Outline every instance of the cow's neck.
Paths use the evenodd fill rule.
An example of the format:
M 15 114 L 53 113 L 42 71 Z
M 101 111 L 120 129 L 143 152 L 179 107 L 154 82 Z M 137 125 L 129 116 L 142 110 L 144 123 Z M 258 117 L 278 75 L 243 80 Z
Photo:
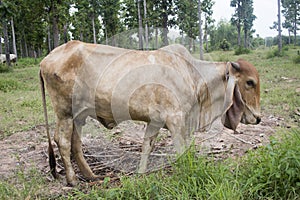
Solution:
M 198 87 L 199 95 L 198 93 L 199 103 L 199 121 L 198 130 L 202 131 L 206 131 L 214 127 L 215 125 L 219 127 L 221 124 L 221 116 L 223 112 L 224 101 L 225 93 L 225 89 L 227 84 L 225 79 L 226 63 L 216 62 L 207 62 L 199 61 L 198 65 L 197 70 L 200 76 L 198 80 Z

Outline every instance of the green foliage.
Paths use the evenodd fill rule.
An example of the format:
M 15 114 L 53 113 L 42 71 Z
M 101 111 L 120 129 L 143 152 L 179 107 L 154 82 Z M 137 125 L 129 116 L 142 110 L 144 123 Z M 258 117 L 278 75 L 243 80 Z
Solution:
M 230 5 L 230 6 L 235 8 L 235 12 L 231 20 L 232 24 L 233 24 L 237 27 L 238 33 L 238 38 L 241 38 L 241 34 L 240 31 L 243 30 L 244 32 L 244 47 L 247 48 L 248 48 L 249 39 L 250 37 L 253 33 L 252 26 L 253 28 L 253 22 L 256 18 L 256 17 L 253 13 L 253 0 L 249 0 L 245 1 L 241 0 L 231 0 Z M 237 44 L 240 45 L 242 44 Z
M 230 47 L 230 43 L 225 39 L 223 39 L 223 40 L 220 44 L 220 49 L 222 49 L 224 51 L 228 51 Z
M 36 169 L 31 169 L 28 173 L 28 174 L 20 170 L 17 171 L 14 177 L 12 177 L 6 181 L 5 181 L 1 179 L 0 184 L 0 199 L 29 199 L 33 198 L 36 199 L 40 198 L 45 195 L 43 193 L 48 190 L 45 187 L 45 183 L 46 181 L 44 176 Z
M 0 128 L 0 139 L 9 135 L 17 131 L 25 130 L 39 124 L 44 123 L 44 119 L 42 109 L 41 95 L 40 90 L 38 74 L 39 69 L 38 65 L 34 65 L 34 67 L 30 67 L 31 62 L 35 62 L 34 59 L 20 59 L 19 61 L 18 68 L 15 68 L 14 70 L 7 73 L 0 73 L 0 121 L 1 119 Z M 50 108 L 50 100 L 48 100 L 47 103 L 51 121 L 55 120 L 52 117 L 53 112 Z M 28 65 L 24 63 L 26 63 L 30 64 Z
M 297 56 L 293 59 L 294 63 L 299 64 L 300 64 L 300 55 Z
M 288 133 L 284 131 L 281 139 L 280 140 L 273 138 L 268 146 L 262 148 L 257 152 L 252 152 L 247 157 L 243 164 L 239 167 L 240 171 L 240 182 L 243 186 L 244 194 L 247 198 L 252 199 L 296 199 L 300 198 L 300 145 L 299 147 L 300 139 L 300 133 L 299 129 L 294 129 Z
M 266 58 L 268 59 L 276 57 L 280 57 L 284 56 L 284 52 L 282 51 L 280 52 L 278 48 L 275 48 L 271 50 L 267 53 L 267 57 Z
M 246 48 L 242 47 L 239 47 L 234 50 L 234 55 L 249 54 L 250 52 L 250 50 Z
M 13 71 L 11 70 L 13 69 L 5 64 L 0 64 L 0 73 L 5 73 Z
M 19 82 L 14 80 L 15 79 L 0 79 L 0 91 L 1 91 L 5 93 L 17 90 L 22 88 L 22 86 Z
M 281 137 L 280 142 L 274 138 L 268 146 L 259 149 L 251 152 L 240 160 L 215 161 L 206 157 L 197 156 L 195 147 L 193 148 L 184 155 L 180 157 L 172 167 L 172 171 L 168 172 L 163 171 L 145 176 L 125 177 L 121 179 L 121 187 L 112 188 L 108 190 L 104 190 L 104 188 L 93 188 L 87 195 L 77 190 L 68 198 L 75 199 L 175 199 L 258 199 L 295 199 L 300 198 L 300 148 L 299 143 L 300 141 L 299 130 L 294 129 L 289 132 L 284 131 L 279 133 Z
M 221 20 L 216 27 L 212 30 L 211 29 L 210 38 L 210 43 L 213 49 L 217 50 L 218 49 L 221 42 L 225 39 L 233 46 L 237 45 L 237 39 L 236 41 L 237 36 L 237 32 L 235 27 L 227 21 Z
M 283 15 L 285 18 L 285 20 L 283 24 L 283 27 L 287 29 L 292 33 L 294 34 L 294 45 L 298 44 L 297 43 L 296 39 L 297 37 L 297 31 L 300 24 L 299 18 L 300 16 L 300 0 L 281 0 L 282 5 L 283 9 L 282 11 Z

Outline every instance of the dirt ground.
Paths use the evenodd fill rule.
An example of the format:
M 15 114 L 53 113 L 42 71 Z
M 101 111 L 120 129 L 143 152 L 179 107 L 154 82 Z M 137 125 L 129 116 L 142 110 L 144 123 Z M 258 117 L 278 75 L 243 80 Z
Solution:
M 105 129 L 93 120 L 89 119 L 88 125 L 84 127 L 82 137 L 85 157 L 94 172 L 99 175 L 115 177 L 119 173 L 130 175 L 136 171 L 140 156 L 142 139 L 145 128 L 145 123 L 129 121 L 121 124 L 113 130 L 109 131 Z M 272 116 L 264 116 L 260 125 L 244 125 L 240 124 L 238 128 L 239 133 L 235 134 L 230 130 L 224 128 L 221 132 L 215 133 L 211 132 L 203 133 L 195 133 L 194 138 L 194 142 L 199 153 L 212 155 L 218 159 L 229 157 L 241 156 L 251 149 L 255 149 L 262 145 L 266 145 L 269 141 L 270 136 L 274 133 L 274 128 L 284 123 L 283 119 Z M 33 167 L 43 174 L 47 175 L 48 179 L 53 180 L 49 174 L 46 133 L 44 126 L 37 126 L 31 130 L 16 133 L 0 141 L 1 150 L 0 159 L 0 178 L 9 178 L 18 170 L 26 171 Z M 165 166 L 173 160 L 175 154 L 170 135 L 167 130 L 162 129 L 154 151 L 151 156 L 148 168 L 150 172 Z M 58 163 L 58 170 L 62 175 L 64 172 L 56 145 L 55 150 Z M 78 172 L 79 180 L 84 180 Z M 51 126 L 51 132 L 53 133 L 54 126 Z

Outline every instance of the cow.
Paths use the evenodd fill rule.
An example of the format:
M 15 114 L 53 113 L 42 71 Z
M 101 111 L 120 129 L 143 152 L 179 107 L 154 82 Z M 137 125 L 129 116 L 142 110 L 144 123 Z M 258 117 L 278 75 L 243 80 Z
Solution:
M 235 62 L 209 62 L 196 59 L 181 45 L 170 45 L 154 51 L 143 51 L 126 49 L 97 44 L 90 44 L 77 41 L 71 41 L 56 48 L 40 62 L 40 76 L 49 148 L 49 158 L 51 174 L 56 178 L 55 161 L 48 123 L 45 94 L 47 88 L 56 116 L 56 127 L 54 135 L 54 139 L 57 144 L 66 172 L 67 183 L 74 186 L 77 181 L 75 173 L 70 161 L 71 153 L 77 163 L 81 172 L 87 179 L 92 180 L 98 177 L 92 171 L 83 156 L 80 135 L 86 119 L 89 116 L 97 120 L 107 128 L 111 129 L 121 122 L 127 120 L 137 120 L 146 122 L 147 126 L 143 140 L 141 157 L 139 165 L 138 172 L 143 174 L 147 169 L 147 162 L 160 128 L 164 127 L 170 131 L 175 149 L 179 155 L 185 151 L 190 142 L 190 134 L 196 131 L 205 131 L 210 129 L 212 124 L 217 121 L 224 126 L 235 131 L 239 123 L 250 124 L 257 124 L 261 122 L 260 107 L 260 81 L 258 72 L 253 65 L 242 59 Z
M 10 54 L 10 60 L 13 64 L 14 63 L 17 61 L 17 56 L 14 54 Z M 6 63 L 6 54 L 0 54 L 0 63 Z

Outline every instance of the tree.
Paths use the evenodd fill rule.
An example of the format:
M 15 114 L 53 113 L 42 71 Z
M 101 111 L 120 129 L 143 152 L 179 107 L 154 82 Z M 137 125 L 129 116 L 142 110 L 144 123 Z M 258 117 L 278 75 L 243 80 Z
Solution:
M 288 32 L 293 32 L 294 36 L 294 45 L 298 44 L 297 43 L 296 41 L 297 37 L 297 30 L 299 30 L 300 22 L 300 0 L 281 0 L 282 5 L 283 9 L 282 11 L 284 18 L 285 16 L 284 28 L 286 28 L 290 31 Z
M 120 31 L 122 30 L 122 26 L 119 18 L 121 9 L 120 0 L 100 0 L 100 9 L 101 13 L 100 14 L 104 25 L 105 31 L 105 37 L 107 38 L 111 38 L 111 45 L 114 46 L 116 45 L 115 35 Z
M 89 0 L 87 1 L 77 1 L 74 5 L 75 10 L 76 10 L 72 15 L 72 25 L 73 29 L 72 33 L 73 37 L 82 41 L 94 43 L 97 43 L 98 39 L 99 31 L 100 27 L 100 22 L 98 18 L 100 14 L 100 4 L 99 0 Z
M 238 35 L 236 27 L 231 23 L 225 20 L 221 20 L 214 29 L 211 30 L 210 38 L 210 42 L 213 49 L 219 49 L 221 41 L 222 42 L 225 38 L 230 45 L 230 46 L 234 46 L 237 45 L 237 41 L 236 39 Z
M 140 0 L 137 0 L 138 16 L 139 32 L 138 30 L 139 42 L 139 49 L 143 49 L 143 30 L 142 19 L 140 5 Z
M 214 2 L 211 0 L 203 0 L 201 4 L 201 8 L 204 14 L 204 39 L 206 46 L 206 51 L 208 51 L 208 34 L 209 36 L 212 28 L 212 24 L 213 24 L 215 20 L 213 19 L 212 18 L 213 11 L 212 8 L 215 2 Z
M 242 19 L 242 0 L 231 0 L 230 5 L 232 7 L 236 7 L 235 12 L 231 19 L 231 23 L 235 25 L 237 27 L 238 37 L 238 46 L 241 46 L 241 35 Z
M 278 17 L 278 50 L 280 54 L 282 50 L 282 43 L 281 28 L 281 9 L 280 0 L 278 0 L 278 15 L 277 13 Z
M 244 31 L 244 47 L 248 49 L 249 43 L 249 39 L 254 31 L 252 29 L 253 25 L 253 21 L 257 18 L 256 17 L 253 13 L 253 0 L 231 0 L 230 5 L 231 7 L 235 7 L 235 14 L 232 16 L 231 21 L 237 28 L 238 34 L 238 46 L 241 46 L 241 31 L 242 27 Z
M 253 13 L 253 0 L 244 0 L 243 5 L 244 10 L 243 21 L 244 39 L 244 47 L 247 48 L 249 47 L 249 38 L 251 37 L 252 33 L 253 22 L 256 18 L 256 17 Z
M 178 0 L 175 2 L 177 9 L 177 24 L 179 28 L 182 32 L 182 34 L 185 33 L 189 39 L 188 45 L 188 49 L 191 51 L 193 48 L 194 41 L 200 34 L 199 28 L 201 27 L 201 23 L 199 19 L 201 19 L 201 4 L 200 6 L 198 0 Z M 201 37 L 202 39 L 202 34 Z
M 13 5 L 11 2 L 3 1 L 0 0 L 0 17 L 2 24 L 5 47 L 6 61 L 6 62 L 8 66 L 11 66 L 10 57 L 10 49 L 9 40 L 8 31 L 8 27 L 7 27 L 9 19 L 13 16 Z
M 145 30 L 145 34 L 146 50 L 150 49 L 149 48 L 149 40 L 148 42 L 149 37 L 148 34 L 149 36 L 148 30 L 148 26 L 147 11 L 147 4 L 146 0 L 144 0 L 144 5 L 143 3 L 144 7 L 144 16 Z
M 199 41 L 200 45 L 199 46 L 200 56 L 200 60 L 203 60 L 204 59 L 203 54 L 203 45 L 202 30 L 202 25 L 201 14 L 202 16 L 201 7 L 201 0 L 198 0 L 198 10 L 199 26 Z

